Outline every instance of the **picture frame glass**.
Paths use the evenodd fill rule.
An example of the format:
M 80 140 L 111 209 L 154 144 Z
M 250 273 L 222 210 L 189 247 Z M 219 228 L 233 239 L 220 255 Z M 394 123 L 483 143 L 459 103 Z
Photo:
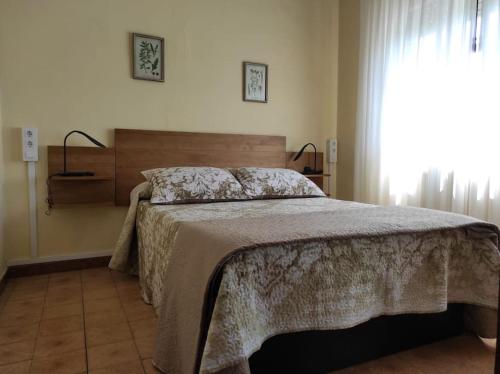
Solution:
M 134 72 L 134 78 L 139 79 L 157 81 L 164 81 L 164 47 L 163 38 L 148 36 L 147 35 L 133 34 Z
M 263 102 L 267 102 L 267 65 L 263 64 L 253 63 L 244 63 L 244 100 L 247 101 Z

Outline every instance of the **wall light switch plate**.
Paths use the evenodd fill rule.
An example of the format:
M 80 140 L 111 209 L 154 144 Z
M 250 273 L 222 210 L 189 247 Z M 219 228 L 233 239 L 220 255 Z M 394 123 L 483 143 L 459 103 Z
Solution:
M 38 133 L 37 128 L 22 128 L 22 141 L 23 161 L 38 161 Z
M 331 138 L 327 140 L 327 162 L 330 163 L 336 163 L 337 161 L 337 139 Z

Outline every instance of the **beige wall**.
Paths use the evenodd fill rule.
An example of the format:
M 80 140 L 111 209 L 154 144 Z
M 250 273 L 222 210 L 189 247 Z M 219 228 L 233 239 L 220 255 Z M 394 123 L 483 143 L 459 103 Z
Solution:
M 2 90 L 0 85 L 0 282 L 5 274 L 6 267 L 5 266 L 5 257 L 4 234 L 4 213 L 5 209 L 4 196 L 4 162 L 3 153 L 4 149 L 3 144 L 3 135 L 2 112 Z
M 337 189 L 337 197 L 340 199 L 349 200 L 353 200 L 354 158 L 355 130 L 357 103 L 358 72 L 359 68 L 360 0 L 340 0 L 339 43 L 338 77 L 338 114 L 337 121 L 338 125 L 337 132 L 338 140 Z
M 50 217 L 45 215 L 46 146 L 61 144 L 65 134 L 72 129 L 81 129 L 112 146 L 112 129 L 116 127 L 192 131 L 287 135 L 287 149 L 294 150 L 309 140 L 323 146 L 326 136 L 336 136 L 337 70 L 337 36 L 338 0 L 146 0 L 1 0 L 0 5 L 0 86 L 3 90 L 3 106 L 6 220 L 5 241 L 6 255 L 9 260 L 29 257 L 29 237 L 26 166 L 21 160 L 20 127 L 31 126 L 39 128 L 40 159 L 37 170 L 39 255 L 44 256 L 110 250 L 116 240 L 126 210 L 118 208 L 79 208 L 54 210 Z M 166 38 L 166 83 L 156 83 L 130 79 L 129 32 L 137 32 L 162 36 Z M 241 63 L 245 60 L 269 63 L 269 104 L 244 103 L 241 99 Z M 74 137 L 71 144 L 87 144 Z

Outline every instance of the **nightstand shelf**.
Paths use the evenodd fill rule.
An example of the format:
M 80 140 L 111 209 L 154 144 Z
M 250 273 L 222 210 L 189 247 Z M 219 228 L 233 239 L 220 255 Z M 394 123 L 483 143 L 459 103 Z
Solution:
M 59 146 L 48 146 L 48 176 L 53 175 L 48 180 L 49 196 L 52 207 L 74 207 L 83 205 L 88 206 L 110 206 L 114 205 L 115 199 L 115 153 L 113 148 L 81 147 L 67 147 L 68 159 L 68 171 L 81 170 L 93 172 L 95 176 L 69 176 L 67 177 L 55 175 L 63 170 L 63 147 Z
M 305 176 L 309 178 L 316 178 L 325 177 L 329 177 L 332 175 L 330 174 L 307 174 L 301 173 Z
M 79 176 L 68 177 L 58 176 L 54 176 L 50 178 L 52 179 L 50 180 L 57 181 L 107 181 L 114 180 L 114 178 L 110 176 L 85 176 L 77 177 Z

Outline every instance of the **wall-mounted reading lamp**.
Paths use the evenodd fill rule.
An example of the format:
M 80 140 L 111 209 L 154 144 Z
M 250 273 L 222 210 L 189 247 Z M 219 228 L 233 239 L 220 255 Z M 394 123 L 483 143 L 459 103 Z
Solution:
M 64 177 L 73 177 L 94 176 L 95 173 L 88 171 L 68 171 L 67 168 L 67 145 L 66 145 L 68 137 L 73 133 L 77 133 L 84 136 L 90 141 L 97 146 L 101 148 L 105 148 L 107 147 L 89 135 L 81 131 L 77 130 L 73 130 L 66 135 L 64 139 L 64 151 L 63 149 L 64 155 L 64 169 L 62 173 L 58 173 L 57 176 Z
M 297 161 L 302 155 L 306 147 L 310 145 L 314 148 L 314 169 L 310 169 L 312 168 L 308 166 L 305 166 L 303 171 L 302 173 L 306 175 L 309 174 L 322 174 L 324 170 L 317 170 L 316 159 L 317 161 L 317 151 L 316 146 L 312 143 L 306 143 L 300 150 L 293 159 L 293 161 Z

